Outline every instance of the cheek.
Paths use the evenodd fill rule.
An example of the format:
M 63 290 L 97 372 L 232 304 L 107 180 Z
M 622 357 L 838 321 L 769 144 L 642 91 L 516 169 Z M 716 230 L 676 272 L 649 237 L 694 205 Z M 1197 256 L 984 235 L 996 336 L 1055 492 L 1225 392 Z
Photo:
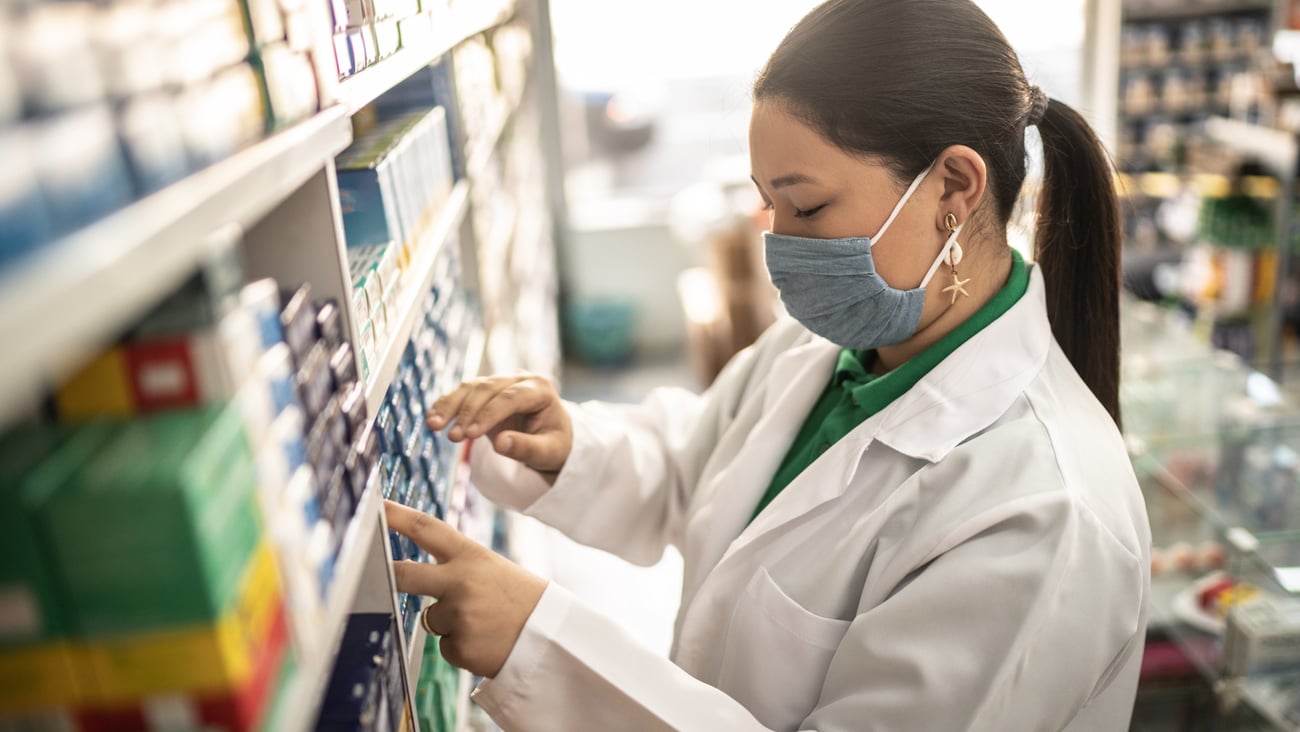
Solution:
M 878 273 L 893 287 L 906 290 L 918 287 L 937 255 L 942 245 L 932 227 L 926 226 L 924 222 L 914 220 L 905 220 L 906 216 L 900 216 L 891 227 L 887 234 L 873 249 L 873 257 Z M 935 284 L 942 273 L 937 271 L 930 284 Z M 927 295 L 931 294 L 932 287 L 927 287 Z

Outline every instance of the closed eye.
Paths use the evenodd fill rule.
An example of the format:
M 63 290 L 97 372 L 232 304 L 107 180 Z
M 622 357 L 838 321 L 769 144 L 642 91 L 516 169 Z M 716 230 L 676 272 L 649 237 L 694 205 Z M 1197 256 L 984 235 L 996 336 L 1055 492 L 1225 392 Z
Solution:
M 806 219 L 811 218 L 824 209 L 829 204 L 823 204 L 810 209 L 804 210 L 795 209 L 795 218 Z

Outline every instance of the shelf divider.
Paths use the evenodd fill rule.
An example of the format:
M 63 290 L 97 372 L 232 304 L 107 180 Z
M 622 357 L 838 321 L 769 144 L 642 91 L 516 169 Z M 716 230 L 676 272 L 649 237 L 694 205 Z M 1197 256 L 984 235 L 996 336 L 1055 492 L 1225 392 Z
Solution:
M 364 494 L 341 545 L 339 557 L 327 595 L 321 645 L 301 661 L 286 693 L 287 697 L 280 709 L 281 718 L 265 728 L 290 732 L 311 730 L 314 726 L 340 646 L 348 618 L 352 614 L 366 576 L 367 560 L 381 525 L 382 492 L 377 470 L 372 473 Z M 387 543 L 387 536 L 379 538 Z

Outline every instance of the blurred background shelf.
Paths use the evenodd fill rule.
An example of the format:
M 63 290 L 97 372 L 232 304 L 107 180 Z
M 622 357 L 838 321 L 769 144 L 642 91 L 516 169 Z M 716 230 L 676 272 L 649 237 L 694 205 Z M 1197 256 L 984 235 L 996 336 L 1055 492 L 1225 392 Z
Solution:
M 343 110 L 335 108 L 321 113 L 202 170 L 45 248 L 30 260 L 0 275 L 0 337 L 24 347 L 11 350 L 0 362 L 0 423 L 31 406 L 31 397 L 66 374 L 90 352 L 188 278 L 206 257 L 232 245 L 247 228 L 259 220 L 319 171 L 351 142 L 351 126 Z

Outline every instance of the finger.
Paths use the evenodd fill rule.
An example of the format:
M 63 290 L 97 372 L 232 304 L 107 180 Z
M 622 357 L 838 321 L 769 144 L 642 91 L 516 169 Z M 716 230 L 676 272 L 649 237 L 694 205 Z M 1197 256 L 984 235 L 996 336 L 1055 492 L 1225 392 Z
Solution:
M 437 598 L 447 594 L 451 582 L 446 565 L 417 562 L 403 560 L 392 562 L 398 592 Z
M 512 431 L 504 431 L 495 437 L 493 444 L 494 449 L 500 454 L 539 470 L 551 472 L 560 470 L 566 458 L 558 433 L 544 433 L 536 435 Z
M 448 424 L 453 416 L 460 407 L 461 403 L 473 389 L 475 384 L 470 382 L 466 382 L 438 398 L 429 410 L 427 421 L 431 429 L 439 430 Z
M 502 422 L 520 414 L 530 414 L 543 410 L 554 401 L 552 395 L 531 379 L 521 379 L 499 391 L 481 405 L 466 431 L 469 438 L 477 438 L 492 431 Z
M 457 625 L 454 611 L 450 603 L 439 601 L 431 604 L 424 610 L 422 620 L 425 624 L 425 629 L 435 635 L 442 637 L 457 635 Z
M 476 545 L 447 524 L 432 516 L 392 501 L 385 500 L 385 511 L 388 528 L 410 538 L 419 546 L 430 553 L 440 562 L 447 562 L 462 553 L 468 548 Z
M 482 407 L 500 393 L 511 386 L 515 381 L 514 377 L 502 378 L 480 381 L 461 402 L 454 416 L 455 424 L 448 433 L 448 438 L 454 441 L 460 441 L 469 436 L 471 431 L 477 431 L 479 427 L 477 420 L 477 416 Z

